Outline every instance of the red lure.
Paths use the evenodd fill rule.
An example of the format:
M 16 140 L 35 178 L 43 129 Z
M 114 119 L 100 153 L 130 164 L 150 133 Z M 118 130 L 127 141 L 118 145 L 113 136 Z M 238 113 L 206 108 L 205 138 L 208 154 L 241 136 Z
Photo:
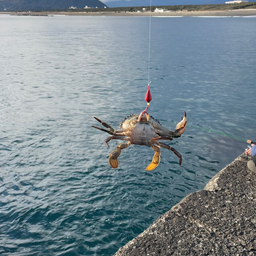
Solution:
M 138 120 L 139 122 L 141 119 L 143 114 L 146 113 L 147 113 L 148 107 L 149 109 L 149 104 L 152 99 L 151 93 L 150 91 L 150 87 L 148 84 L 148 89 L 145 96 L 145 100 L 147 103 L 147 108 L 143 111 L 140 113 Z
M 150 90 L 150 86 L 148 84 L 148 89 L 145 96 L 145 100 L 148 104 L 152 99 L 152 98 Z

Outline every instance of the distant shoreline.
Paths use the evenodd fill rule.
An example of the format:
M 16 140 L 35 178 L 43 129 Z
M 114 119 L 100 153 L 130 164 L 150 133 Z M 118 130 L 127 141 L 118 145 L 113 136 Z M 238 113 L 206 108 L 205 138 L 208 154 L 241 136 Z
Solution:
M 236 10 L 226 10 L 204 11 L 178 11 L 156 12 L 151 12 L 153 13 L 147 12 L 72 12 L 67 11 L 51 12 L 52 11 L 44 12 L 0 12 L 0 14 L 5 14 L 21 16 L 49 16 L 56 15 L 79 16 L 138 16 L 163 16 L 174 16 L 172 17 L 189 16 L 193 17 L 207 16 L 211 17 L 218 16 L 256 16 L 256 9 L 238 9 Z

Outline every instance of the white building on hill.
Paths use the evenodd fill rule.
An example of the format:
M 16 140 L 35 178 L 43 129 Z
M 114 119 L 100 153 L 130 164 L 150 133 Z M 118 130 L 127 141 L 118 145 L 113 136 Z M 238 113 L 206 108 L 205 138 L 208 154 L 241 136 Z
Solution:
M 169 11 L 167 9 L 157 8 L 153 11 L 156 12 L 164 12 Z
M 244 0 L 244 1 L 239 0 L 236 0 L 232 1 L 228 1 L 224 3 L 227 4 L 234 4 L 236 3 L 249 2 Z

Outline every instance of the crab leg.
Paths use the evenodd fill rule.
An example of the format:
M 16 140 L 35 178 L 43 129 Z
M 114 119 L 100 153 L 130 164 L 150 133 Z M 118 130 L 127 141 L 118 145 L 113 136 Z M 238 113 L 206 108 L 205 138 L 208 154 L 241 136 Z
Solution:
M 126 133 L 121 131 L 113 131 L 113 132 L 109 130 L 106 130 L 106 129 L 95 126 L 92 125 L 92 127 L 97 129 L 103 131 L 112 135 L 121 136 L 126 136 Z
M 123 132 L 123 131 L 116 130 L 114 133 L 114 135 L 121 136 L 126 136 L 127 134 L 127 132 Z
M 159 165 L 160 161 L 160 157 L 161 153 L 160 150 L 160 146 L 154 145 L 151 146 L 151 147 L 155 152 L 154 157 L 153 155 L 152 162 L 147 166 L 146 170 L 149 171 L 151 171 L 157 167 Z
M 92 127 L 100 130 L 108 133 L 112 135 L 115 134 L 113 132 L 102 128 L 96 126 L 92 126 Z
M 131 144 L 131 142 L 130 141 L 125 144 L 119 143 L 119 144 L 111 154 L 110 153 L 109 159 L 109 163 L 112 168 L 117 168 L 118 166 L 118 161 L 117 159 L 121 153 L 121 150 L 130 146 Z
M 101 123 L 104 127 L 108 128 L 109 131 L 114 132 L 114 129 L 108 124 L 100 120 L 99 118 L 95 117 L 94 117 L 97 121 Z
M 130 140 L 124 136 L 126 135 L 122 135 L 118 136 L 114 135 L 109 137 L 105 140 L 106 145 L 109 147 L 108 142 L 113 139 L 122 140 Z
M 182 156 L 177 150 L 173 148 L 168 145 L 167 145 L 164 143 L 159 142 L 158 144 L 162 147 L 172 151 L 176 154 L 176 156 L 180 157 L 179 158 L 179 165 L 181 165 L 182 161 Z
M 170 137 L 166 137 L 162 136 L 160 137 L 154 138 L 149 141 L 151 142 L 159 140 L 172 140 L 174 139 Z

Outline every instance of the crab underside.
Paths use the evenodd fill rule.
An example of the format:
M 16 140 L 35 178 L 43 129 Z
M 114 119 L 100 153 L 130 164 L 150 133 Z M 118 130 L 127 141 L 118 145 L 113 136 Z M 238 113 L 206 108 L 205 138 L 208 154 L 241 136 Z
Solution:
M 161 153 L 160 149 L 163 148 L 173 151 L 179 158 L 179 166 L 182 162 L 182 157 L 180 153 L 172 147 L 160 141 L 161 140 L 168 140 L 170 141 L 181 136 L 185 132 L 187 123 L 186 112 L 184 112 L 184 117 L 182 117 L 180 122 L 176 126 L 175 132 L 168 129 L 162 126 L 158 120 L 146 113 L 139 120 L 139 116 L 136 114 L 131 115 L 125 118 L 120 125 L 120 128 L 116 130 L 114 129 L 108 124 L 95 117 L 94 118 L 103 125 L 106 129 L 95 126 L 91 127 L 98 129 L 112 135 L 105 140 L 107 147 L 109 141 L 114 139 L 126 141 L 128 142 L 124 143 L 119 143 L 115 150 L 110 154 L 109 159 L 109 163 L 112 168 L 117 168 L 119 164 L 118 162 L 118 158 L 121 153 L 121 150 L 126 148 L 133 144 L 136 145 L 143 145 L 151 147 L 155 152 L 151 163 L 147 166 L 146 170 L 150 171 L 154 169 L 159 165 Z

